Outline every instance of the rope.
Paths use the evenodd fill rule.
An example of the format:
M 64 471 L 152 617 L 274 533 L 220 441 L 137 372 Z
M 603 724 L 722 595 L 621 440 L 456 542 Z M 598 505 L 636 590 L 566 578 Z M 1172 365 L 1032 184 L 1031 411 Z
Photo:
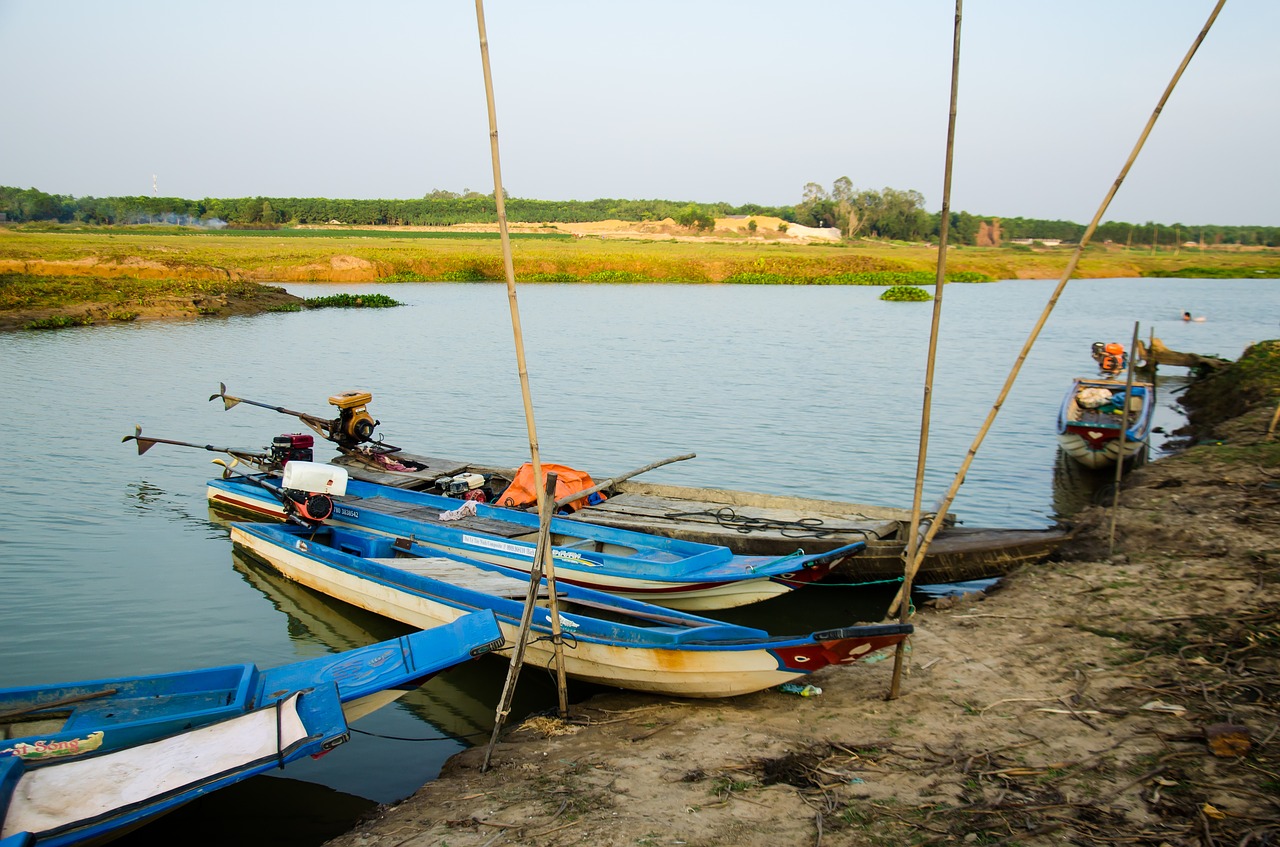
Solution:
M 904 580 L 904 576 L 900 576 L 881 580 L 861 582 L 840 583 L 826 582 L 795 582 L 794 584 L 805 586 L 809 586 L 817 588 L 832 587 L 840 588 L 859 587 L 873 585 L 902 583 Z M 780 580 L 780 581 L 790 584 L 794 581 Z
M 837 532 L 835 528 L 823 528 L 824 522 L 819 518 L 802 518 L 794 521 L 738 515 L 734 509 L 726 506 L 714 511 L 707 510 L 678 513 L 666 513 L 665 518 L 695 517 L 702 516 L 715 518 L 719 525 L 743 534 L 747 534 L 759 530 L 775 530 L 789 538 L 825 538 Z M 867 531 L 857 530 L 859 534 L 866 537 Z
M 367 736 L 390 740 L 412 742 L 433 742 L 485 736 L 489 735 L 488 731 L 456 735 L 447 735 L 416 738 L 387 735 L 363 730 L 353 727 L 349 727 L 350 731 Z

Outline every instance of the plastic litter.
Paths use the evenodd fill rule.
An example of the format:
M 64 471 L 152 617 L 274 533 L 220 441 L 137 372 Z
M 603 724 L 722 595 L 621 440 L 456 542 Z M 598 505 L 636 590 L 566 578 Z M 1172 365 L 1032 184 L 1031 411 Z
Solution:
M 787 693 L 796 694 L 803 697 L 814 697 L 822 694 L 822 688 L 809 684 L 802 684 L 794 682 L 789 682 L 779 686 L 777 690 Z

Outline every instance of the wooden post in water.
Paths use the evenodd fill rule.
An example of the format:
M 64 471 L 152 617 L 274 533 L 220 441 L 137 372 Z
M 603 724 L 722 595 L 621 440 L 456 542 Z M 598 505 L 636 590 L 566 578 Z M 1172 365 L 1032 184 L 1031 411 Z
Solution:
M 1138 343 L 1139 324 L 1135 322 L 1130 350 L 1123 407 L 1121 411 L 1120 429 L 1118 441 L 1118 452 L 1113 487 L 1113 498 L 1109 540 L 1109 555 L 1114 554 L 1114 544 L 1117 521 L 1121 482 L 1125 463 L 1124 458 L 1130 411 L 1130 400 L 1134 381 L 1136 348 Z M 1153 398 L 1149 396 L 1144 399 L 1145 403 L 1153 402 Z
M 902 589 L 904 596 L 909 596 L 913 573 L 910 568 L 920 541 L 921 505 L 926 464 L 931 413 L 931 397 L 946 275 L 946 253 L 948 241 L 950 202 L 958 92 L 958 80 L 963 0 L 956 0 L 953 34 L 953 59 L 952 63 L 948 130 L 946 143 L 938 255 L 935 282 L 935 291 L 922 404 L 917 464 L 908 542 L 904 554 L 904 579 Z M 898 642 L 895 648 L 893 671 L 888 699 L 896 699 L 899 695 L 902 666 L 905 654 L 905 640 Z M 910 616 L 910 603 L 902 603 L 899 612 L 899 621 L 905 624 Z
M 915 551 L 905 572 L 912 577 L 918 570 L 929 545 L 943 524 L 943 520 L 980 446 L 1008 395 L 1030 350 L 1079 263 L 1083 251 L 1092 237 L 1108 207 L 1142 149 L 1164 107 L 1193 56 L 1209 31 L 1226 1 L 1218 0 L 1217 4 L 1171 79 L 1123 167 L 1082 236 L 1062 276 L 1013 365 L 997 398 L 969 449 L 947 492 L 940 503 L 938 510 L 922 543 Z M 901 588 L 889 608 L 889 615 L 896 613 L 907 597 Z
M 540 536 L 547 533 L 547 526 L 552 510 L 546 507 L 555 498 L 547 493 L 542 468 L 521 327 L 514 274 L 513 261 L 501 175 L 496 109 L 484 13 L 482 0 L 475 1 L 490 134 L 491 157 L 494 180 L 494 193 L 518 369 L 530 447 L 531 461 L 540 512 L 544 524 Z M 557 600 L 553 591 L 550 598 L 550 606 L 557 658 L 562 716 L 567 712 L 562 650 L 563 646 L 560 638 Z M 549 583 L 554 584 L 554 562 L 548 546 L 542 561 Z

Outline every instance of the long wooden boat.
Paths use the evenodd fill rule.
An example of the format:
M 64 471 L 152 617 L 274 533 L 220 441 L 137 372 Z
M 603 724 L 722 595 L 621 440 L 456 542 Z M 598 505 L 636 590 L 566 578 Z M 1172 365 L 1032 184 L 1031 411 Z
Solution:
M 758 630 L 557 582 L 559 621 L 566 637 L 565 670 L 570 676 L 593 683 L 655 693 L 702 698 L 726 697 L 763 690 L 831 665 L 850 663 L 903 640 L 913 629 L 905 624 L 854 626 L 795 636 L 775 636 Z M 349 527 L 234 523 L 231 532 L 233 542 L 291 579 L 340 600 L 418 627 L 440 626 L 476 609 L 493 611 L 508 642 L 515 644 L 530 580 L 509 569 L 447 555 L 407 538 L 394 538 Z M 536 607 L 525 661 L 546 666 L 554 661 L 549 610 L 545 598 Z
M 833 564 L 830 580 L 850 582 L 875 582 L 902 577 L 910 522 L 910 510 L 824 499 L 714 488 L 647 483 L 631 479 L 614 482 L 603 490 L 608 499 L 584 506 L 564 519 L 723 546 L 740 555 L 781 556 L 800 548 L 807 553 L 825 553 L 859 540 L 866 544 L 864 551 Z M 1072 536 L 1069 526 L 1029 529 L 961 526 L 949 520 L 932 541 L 916 579 L 917 584 L 958 582 L 1004 576 L 1016 568 L 1045 560 Z M 331 461 L 347 469 L 354 480 L 413 490 L 441 490 L 437 481 L 478 473 L 486 478 L 485 490 L 496 499 L 516 472 L 512 469 L 398 452 L 400 464 L 417 469 L 399 473 L 387 470 L 365 452 L 352 449 Z
M 737 555 L 724 546 L 557 518 L 551 519 L 552 553 L 560 581 L 684 610 L 706 610 L 731 608 L 775 597 L 825 577 L 836 564 L 863 551 L 865 544 L 859 540 L 822 553 L 804 554 L 795 544 L 786 555 Z M 539 531 L 537 514 L 455 499 L 435 494 L 346 480 L 340 482 L 343 493 L 335 496 L 329 522 L 353 526 L 385 534 L 408 536 L 433 549 L 529 573 L 534 560 Z M 284 519 L 292 499 L 286 496 L 290 475 L 305 475 L 313 467 L 323 468 L 325 474 L 346 474 L 343 468 L 295 461 L 288 464 L 284 478 L 263 474 L 210 480 L 207 494 L 212 504 L 257 516 Z
M 494 615 L 482 611 L 457 618 L 450 625 L 343 652 L 264 670 L 248 664 L 152 675 L 3 689 L 0 696 L 0 838 L 26 839 L 42 846 L 108 840 L 197 797 L 308 755 L 318 755 L 349 740 L 348 723 L 442 671 L 503 645 Z
M 1139 464 L 1146 459 L 1155 405 L 1155 385 L 1147 382 L 1136 382 L 1126 391 L 1126 381 L 1101 378 L 1076 378 L 1064 396 L 1058 416 L 1058 440 L 1062 451 L 1073 460 L 1087 467 L 1096 469 L 1115 466 L 1117 462 Z M 1124 437 L 1123 447 L 1120 440 L 1123 431 Z

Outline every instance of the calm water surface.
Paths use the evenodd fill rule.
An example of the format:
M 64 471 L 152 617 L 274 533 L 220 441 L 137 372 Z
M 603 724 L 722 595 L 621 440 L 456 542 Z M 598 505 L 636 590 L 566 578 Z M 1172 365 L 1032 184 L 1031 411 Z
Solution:
M 298 422 L 267 410 L 207 402 L 222 381 L 236 395 L 328 416 L 328 396 L 357 388 L 371 391 L 384 438 L 419 453 L 517 465 L 529 453 L 505 285 L 416 284 L 397 287 L 289 285 L 299 296 L 378 289 L 410 304 L 397 310 L 313 312 L 0 335 L 0 387 L 7 402 L 11 448 L 0 457 L 0 593 L 0 686 L 156 672 L 246 661 L 272 666 L 397 635 L 404 627 L 318 597 L 233 556 L 225 525 L 210 518 L 203 489 L 215 454 L 160 445 L 141 458 L 122 440 L 138 423 L 152 436 L 258 450 Z M 750 489 L 906 506 L 912 494 L 931 305 L 879 302 L 879 287 L 579 286 L 522 286 L 518 294 L 542 458 L 608 476 L 689 451 L 698 457 L 647 474 L 650 481 Z M 1248 343 L 1280 336 L 1280 286 L 1261 280 L 1089 280 L 1070 283 L 969 473 L 953 510 L 968 524 L 1039 527 L 1074 505 L 1054 484 L 1056 408 L 1072 376 L 1094 372 L 1089 347 L 1096 340 L 1129 342 L 1135 322 L 1174 349 L 1236 358 Z M 395 801 L 435 776 L 444 757 L 487 737 L 504 669 L 477 661 L 356 725 L 367 732 L 331 756 L 289 767 L 287 780 L 255 780 L 226 813 L 245 816 L 262 795 L 301 786 L 300 799 L 279 801 L 308 818 L 318 803 L 336 810 L 339 829 L 369 803 Z M 926 506 L 944 493 L 1052 289 L 1052 280 L 947 287 L 933 400 Z M 1182 423 L 1173 401 L 1185 371 L 1169 368 L 1156 424 L 1171 431 Z M 553 705 L 547 681 L 534 674 L 521 681 L 524 713 Z M 219 816 L 196 803 L 178 821 L 187 827 Z M 843 594 L 830 613 L 856 617 L 862 610 Z M 1182 311 L 1208 316 L 1204 323 L 1182 323 Z M 317 843 L 326 833 L 306 830 L 300 843 Z

